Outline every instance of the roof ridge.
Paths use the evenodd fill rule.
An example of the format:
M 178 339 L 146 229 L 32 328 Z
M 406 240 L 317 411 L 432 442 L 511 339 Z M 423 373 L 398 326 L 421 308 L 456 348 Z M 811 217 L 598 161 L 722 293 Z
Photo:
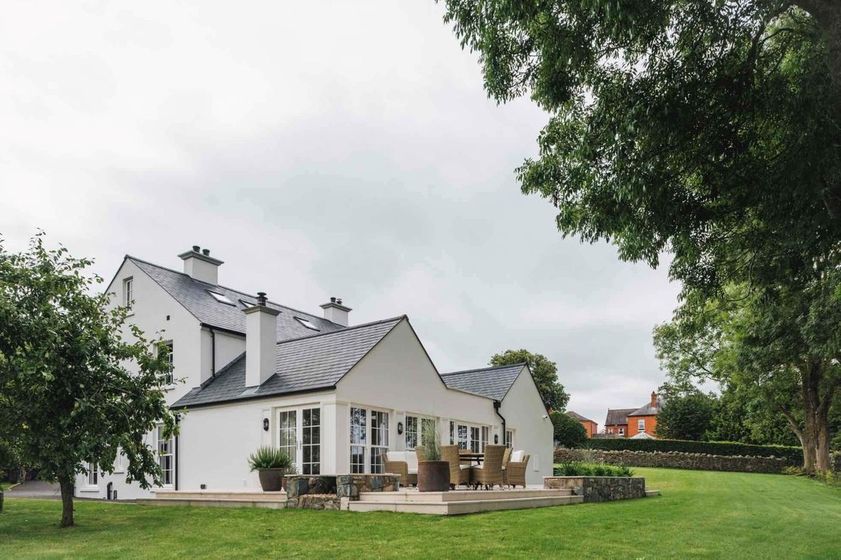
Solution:
M 525 362 L 519 362 L 521 363 L 503 365 L 486 367 L 484 368 L 476 368 L 456 371 L 443 373 L 439 374 L 442 376 L 461 374 L 474 372 L 481 371 L 487 371 L 506 368 L 510 368 L 518 366 L 522 367 L 528 364 Z
M 257 296 L 234 288 L 219 284 L 213 284 L 194 278 L 183 272 L 127 254 L 123 257 L 179 275 L 186 277 L 205 286 L 212 287 L 222 288 L 253 299 L 257 299 Z M 285 309 L 293 312 L 303 314 L 317 319 L 322 320 L 341 326 L 341 325 L 323 317 L 304 311 L 290 307 L 272 300 L 267 300 L 268 302 Z
M 368 327 L 395 321 L 399 321 L 408 318 L 405 314 L 403 315 L 361 324 L 334 331 L 320 333 L 294 338 L 281 340 L 276 342 L 276 345 L 286 344 L 285 343 L 311 339 L 314 338 L 331 335 L 336 335 L 361 328 Z

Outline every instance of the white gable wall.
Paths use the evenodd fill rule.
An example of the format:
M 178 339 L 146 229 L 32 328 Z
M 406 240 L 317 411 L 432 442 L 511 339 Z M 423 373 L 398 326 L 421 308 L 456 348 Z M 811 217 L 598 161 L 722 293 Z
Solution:
M 531 456 L 527 471 L 527 484 L 542 485 L 543 477 L 552 475 L 553 459 L 553 429 L 551 421 L 543 416 L 547 414 L 543 402 L 527 368 L 524 368 L 511 387 L 501 403 L 500 412 L 505 418 L 507 429 L 514 430 L 513 449 L 525 449 Z

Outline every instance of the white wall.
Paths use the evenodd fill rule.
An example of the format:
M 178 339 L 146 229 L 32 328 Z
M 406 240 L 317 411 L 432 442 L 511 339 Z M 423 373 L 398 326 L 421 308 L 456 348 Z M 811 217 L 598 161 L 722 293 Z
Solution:
M 113 294 L 110 299 L 115 306 L 123 304 L 123 280 L 129 277 L 133 279 L 134 306 L 132 314 L 128 317 L 127 322 L 138 326 L 148 338 L 153 339 L 159 336 L 165 340 L 173 340 L 174 378 L 184 378 L 183 382 L 177 382 L 167 394 L 167 402 L 171 404 L 200 382 L 201 358 L 200 328 L 198 320 L 131 261 L 125 260 L 106 291 Z M 120 499 L 127 499 L 149 495 L 148 491 L 144 491 L 136 484 L 126 485 L 124 473 L 100 476 L 98 487 L 88 487 L 86 475 L 79 475 L 76 481 L 77 495 L 85 497 L 105 497 L 107 484 L 112 481 Z M 147 434 L 146 442 L 155 446 L 155 434 Z M 131 340 L 130 330 L 125 326 L 122 335 Z M 131 371 L 136 371 L 137 365 L 132 363 L 126 366 Z
M 543 477 L 552 475 L 553 459 L 553 428 L 550 420 L 542 417 L 546 414 L 543 402 L 527 368 L 524 368 L 504 398 L 500 407 L 500 412 L 506 419 L 507 429 L 514 430 L 513 449 L 522 449 L 531 455 L 527 473 L 527 484 L 542 485 Z
M 215 366 L 216 373 L 245 351 L 245 337 L 231 334 L 214 329 L 211 337 L 211 331 L 208 327 L 203 327 L 200 334 L 201 342 L 201 368 L 200 381 L 203 382 L 210 378 Z M 215 365 L 212 357 L 213 341 L 215 337 Z M 193 386 L 197 386 L 201 383 L 197 383 Z
M 332 393 L 324 392 L 296 396 L 246 400 L 233 403 L 195 408 L 186 412 L 182 418 L 179 440 L 179 490 L 199 490 L 202 483 L 209 490 L 236 490 L 260 488 L 257 472 L 250 472 L 247 462 L 249 455 L 264 445 L 278 445 L 276 413 L 279 408 L 306 406 L 321 406 L 323 426 L 326 422 L 335 398 Z M 322 473 L 335 473 L 335 466 L 330 463 L 332 454 L 330 450 L 335 448 L 334 429 L 321 428 L 321 441 Z M 269 418 L 269 431 L 263 431 L 263 418 Z

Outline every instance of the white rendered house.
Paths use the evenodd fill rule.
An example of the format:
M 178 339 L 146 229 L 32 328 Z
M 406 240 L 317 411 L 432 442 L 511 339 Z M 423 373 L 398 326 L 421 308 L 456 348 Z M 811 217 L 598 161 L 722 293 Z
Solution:
M 218 271 L 223 262 L 197 247 L 178 256 L 183 260 L 183 273 L 127 256 L 108 287 L 115 304 L 131 306 L 131 321 L 149 335 L 161 331 L 171 354 L 174 378 L 167 401 L 180 415 L 180 435 L 168 441 L 150 432 L 147 442 L 157 449 L 166 487 L 177 490 L 226 490 L 259 489 L 257 474 L 249 471 L 246 458 L 263 444 L 284 448 L 294 457 L 299 474 L 380 473 L 382 451 L 411 449 L 420 443 L 423 419 L 437 419 L 440 441 L 481 452 L 487 443 L 504 443 L 530 454 L 527 483 L 538 484 L 552 472 L 552 426 L 528 368 L 520 365 L 439 374 L 405 315 L 362 325 L 348 325 L 350 309 L 334 298 L 322 306 L 323 316 L 310 315 L 218 284 Z M 125 481 L 123 458 L 118 458 L 114 475 L 92 472 L 77 478 L 77 496 L 128 499 L 147 496 L 151 493 Z

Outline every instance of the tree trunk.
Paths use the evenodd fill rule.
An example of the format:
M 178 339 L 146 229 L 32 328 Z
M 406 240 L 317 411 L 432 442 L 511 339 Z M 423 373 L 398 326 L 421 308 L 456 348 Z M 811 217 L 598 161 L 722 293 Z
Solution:
M 75 487 L 73 477 L 72 475 L 63 475 L 59 477 L 59 482 L 61 491 L 62 507 L 62 516 L 60 526 L 61 528 L 74 526 L 74 510 L 73 505 L 74 489 Z

